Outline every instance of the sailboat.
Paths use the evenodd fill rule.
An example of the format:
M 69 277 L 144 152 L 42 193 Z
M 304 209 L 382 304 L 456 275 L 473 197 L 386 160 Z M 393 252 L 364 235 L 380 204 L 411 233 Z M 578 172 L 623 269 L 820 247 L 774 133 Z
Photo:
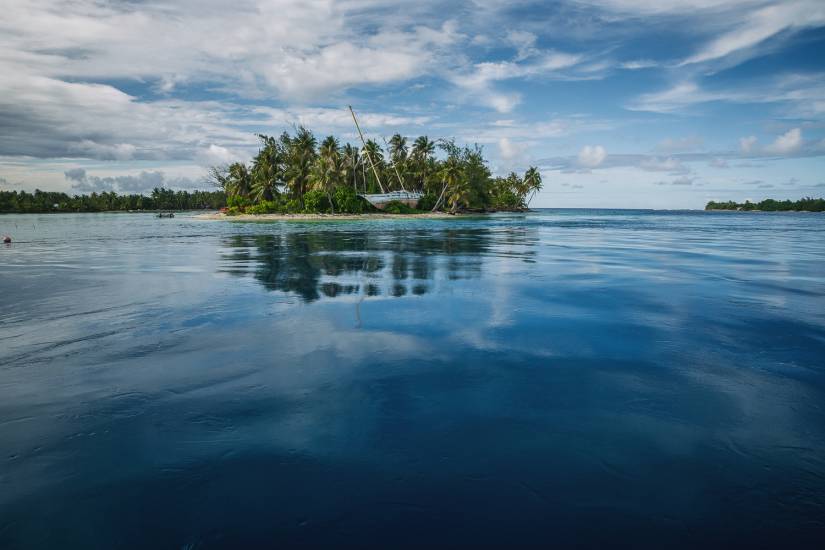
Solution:
M 358 195 L 377 208 L 383 210 L 390 202 L 400 202 L 414 209 L 423 195 L 424 194 L 416 191 L 407 191 L 404 187 L 403 182 L 393 162 L 393 167 L 397 174 L 401 190 L 390 191 L 386 190 L 381 182 L 377 169 L 366 145 L 366 143 L 353 109 L 350 105 L 349 108 L 351 114 L 371 167 L 382 193 L 376 194 L 360 194 Z

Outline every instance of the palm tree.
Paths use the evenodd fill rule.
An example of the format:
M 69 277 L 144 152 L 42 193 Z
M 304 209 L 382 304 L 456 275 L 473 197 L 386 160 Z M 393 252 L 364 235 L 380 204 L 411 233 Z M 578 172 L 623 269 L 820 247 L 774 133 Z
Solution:
M 404 184 L 407 180 L 407 169 L 408 157 L 407 138 L 397 133 L 390 138 L 388 147 L 394 170 L 402 188 L 406 187 Z
M 321 144 L 319 155 L 316 159 L 310 176 L 313 183 L 318 189 L 323 191 L 327 195 L 332 213 L 334 213 L 334 206 L 333 195 L 335 188 L 343 182 L 343 160 L 340 154 L 338 140 L 333 136 L 328 136 Z
M 430 140 L 427 136 L 420 136 L 414 141 L 411 156 L 415 158 L 427 158 L 432 156 L 435 152 L 435 143 Z
M 531 166 L 527 170 L 523 179 L 524 185 L 527 195 L 529 192 L 529 197 L 524 205 L 525 207 L 529 207 L 529 204 L 533 197 L 542 187 L 542 181 L 540 171 L 535 167 Z
M 316 139 L 312 133 L 304 127 L 300 127 L 294 138 L 288 138 L 289 146 L 287 157 L 287 167 L 285 173 L 286 183 L 303 208 L 303 196 L 308 187 L 310 173 L 316 157 Z
M 435 151 L 435 143 L 429 140 L 428 136 L 420 136 L 414 141 L 410 157 L 413 164 L 413 171 L 419 190 L 423 190 L 426 184 L 427 178 L 431 171 L 433 163 L 432 162 Z
M 251 196 L 254 201 L 271 200 L 280 193 L 277 187 L 283 175 L 284 155 L 277 140 L 269 136 L 259 135 L 263 145 L 260 151 L 253 160 L 252 171 Z
M 462 176 L 460 160 L 454 156 L 450 156 L 444 163 L 439 175 L 443 183 L 442 190 L 438 199 L 432 210 L 436 211 L 439 207 L 448 189 L 453 190 L 450 194 L 450 196 L 456 195 L 459 201 L 466 192 L 461 184 Z M 456 203 L 453 203 L 454 209 Z
M 358 149 L 351 144 L 347 143 L 343 148 L 342 153 L 342 165 L 344 172 L 344 181 L 352 184 L 353 188 L 357 191 L 357 179 L 356 179 L 360 157 L 359 159 Z
M 226 179 L 226 188 L 228 196 L 235 196 L 243 198 L 248 198 L 251 190 L 251 177 L 248 169 L 246 165 L 239 162 L 235 162 L 228 167 Z
M 403 163 L 407 158 L 407 139 L 396 132 L 389 140 L 389 148 L 391 156 L 396 163 Z

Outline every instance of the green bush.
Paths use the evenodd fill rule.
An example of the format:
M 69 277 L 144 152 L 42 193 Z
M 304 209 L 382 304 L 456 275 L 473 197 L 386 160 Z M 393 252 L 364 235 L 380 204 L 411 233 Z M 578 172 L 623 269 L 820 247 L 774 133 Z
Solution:
M 386 213 L 395 214 L 411 214 L 418 213 L 419 211 L 406 205 L 405 203 L 398 201 L 390 201 L 385 207 L 383 211 Z
M 435 194 L 428 193 L 421 197 L 417 205 L 417 210 L 430 211 L 434 207 L 438 198 Z
M 274 200 L 270 201 L 264 200 L 257 204 L 252 206 L 246 207 L 246 212 L 250 214 L 262 214 L 277 213 L 282 210 L 282 206 L 279 201 Z
M 330 208 L 329 201 L 326 195 L 321 190 L 313 190 L 304 194 L 304 211 L 308 213 L 321 213 L 328 212 Z
M 250 203 L 248 199 L 244 197 L 234 195 L 227 198 L 227 206 L 230 208 L 235 208 L 241 212 L 245 211 L 245 209 Z
M 342 187 L 338 187 L 336 190 L 333 198 L 336 212 L 345 213 L 351 213 L 358 214 L 363 212 L 365 203 L 364 199 L 358 197 L 355 191 L 351 187 L 346 186 Z

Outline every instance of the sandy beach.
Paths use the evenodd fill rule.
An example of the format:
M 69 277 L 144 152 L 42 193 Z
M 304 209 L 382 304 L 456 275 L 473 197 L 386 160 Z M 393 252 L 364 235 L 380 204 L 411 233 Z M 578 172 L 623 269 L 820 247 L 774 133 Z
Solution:
M 250 214 L 228 215 L 218 212 L 196 214 L 195 219 L 208 220 L 241 221 L 309 221 L 358 220 L 378 220 L 382 219 L 391 220 L 412 219 L 410 218 L 438 219 L 453 218 L 465 216 L 467 214 L 458 214 L 454 215 L 441 212 L 433 212 L 410 214 L 369 213 L 365 214 L 317 214 L 313 213 L 301 214 Z

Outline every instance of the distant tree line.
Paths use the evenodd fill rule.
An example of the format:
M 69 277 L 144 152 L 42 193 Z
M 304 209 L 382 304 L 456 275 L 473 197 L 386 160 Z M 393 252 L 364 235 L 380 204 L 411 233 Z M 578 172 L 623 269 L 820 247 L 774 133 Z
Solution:
M 49 192 L 37 190 L 33 193 L 22 191 L 0 191 L 0 213 L 84 212 L 159 210 L 180 210 L 217 209 L 226 206 L 226 196 L 222 190 L 212 191 L 178 191 L 162 188 L 154 188 L 150 195 L 132 194 L 126 195 L 113 192 L 104 192 L 73 196 L 60 192 Z
M 717 202 L 711 201 L 707 203 L 705 210 L 730 210 L 753 211 L 800 211 L 821 212 L 825 211 L 825 199 L 821 198 L 817 199 L 807 197 L 796 201 L 792 201 L 788 200 L 780 201 L 773 199 L 767 199 L 757 203 L 753 203 L 749 201 L 742 203 L 737 203 L 733 201 L 723 202 Z
M 260 134 L 261 147 L 249 165 L 241 162 L 212 168 L 211 177 L 215 184 L 225 191 L 230 212 L 264 213 L 271 212 L 339 212 L 357 213 L 371 207 L 357 195 L 401 190 L 422 192 L 424 196 L 417 205 L 420 210 L 513 210 L 526 208 L 532 196 L 542 188 L 541 175 L 536 167 L 529 168 L 523 176 L 513 173 L 505 177 L 493 177 L 479 147 L 460 147 L 451 140 L 432 141 L 426 136 L 420 136 L 410 144 L 406 137 L 396 133 L 383 148 L 374 140 L 368 140 L 365 147 L 359 148 L 348 143 L 342 145 L 333 135 L 319 142 L 310 130 L 300 126 L 293 135 L 285 132 L 277 138 Z M 441 158 L 436 157 L 437 150 L 442 153 Z

